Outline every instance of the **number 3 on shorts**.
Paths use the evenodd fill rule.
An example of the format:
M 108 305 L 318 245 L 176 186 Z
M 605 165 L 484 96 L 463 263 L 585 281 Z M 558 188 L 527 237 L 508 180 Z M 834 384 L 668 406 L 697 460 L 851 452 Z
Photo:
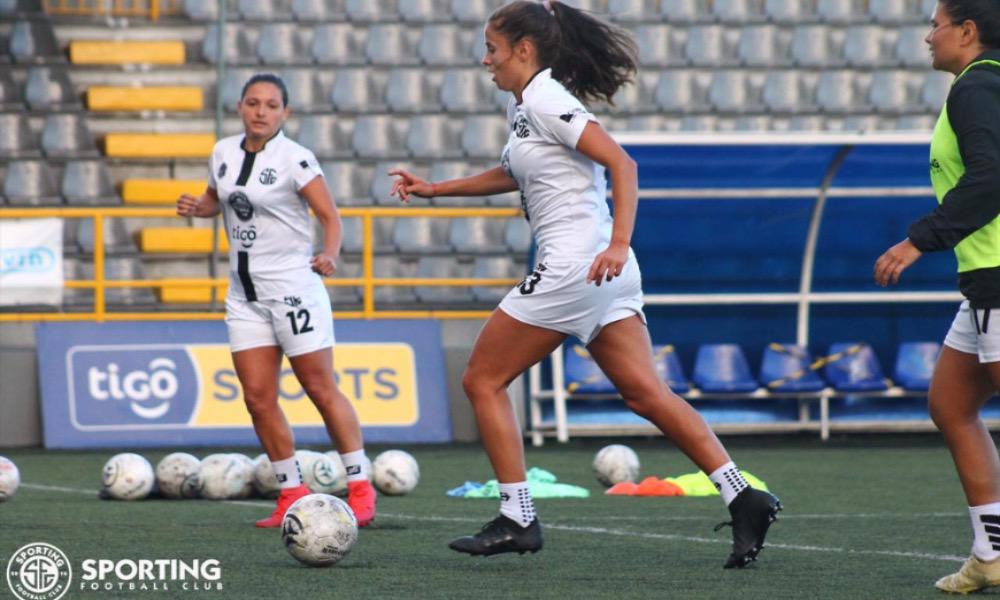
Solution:
M 290 311 L 286 313 L 286 317 L 289 319 L 292 329 L 293 335 L 309 332 L 314 330 L 310 323 L 310 315 L 307 309 L 301 309 L 297 311 Z M 301 327 L 299 324 L 301 321 Z

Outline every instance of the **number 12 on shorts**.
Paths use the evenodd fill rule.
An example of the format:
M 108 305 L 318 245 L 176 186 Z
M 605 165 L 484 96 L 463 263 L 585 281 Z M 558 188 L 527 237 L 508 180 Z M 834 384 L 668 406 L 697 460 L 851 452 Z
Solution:
M 286 313 L 286 317 L 289 319 L 293 333 L 293 335 L 312 331 L 315 329 L 309 324 L 310 316 L 307 309 L 301 309 L 298 311 L 290 311 Z M 299 324 L 301 321 L 301 327 Z

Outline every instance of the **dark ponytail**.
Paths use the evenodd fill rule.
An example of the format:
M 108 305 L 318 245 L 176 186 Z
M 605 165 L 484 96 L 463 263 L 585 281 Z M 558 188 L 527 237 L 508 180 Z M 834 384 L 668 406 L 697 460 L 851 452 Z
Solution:
M 539 61 L 543 67 L 552 67 L 553 76 L 581 101 L 602 100 L 612 103 L 611 98 L 621 86 L 630 81 L 637 68 L 637 46 L 627 31 L 599 20 L 583 11 L 554 0 L 546 4 L 525 0 L 520 0 L 497 9 L 488 22 L 512 44 L 526 38 L 531 39 L 537 48 Z
M 970 20 L 975 23 L 979 34 L 979 39 L 984 48 L 991 49 L 1000 49 L 1000 0 L 938 0 L 946 9 L 955 23 L 961 23 Z

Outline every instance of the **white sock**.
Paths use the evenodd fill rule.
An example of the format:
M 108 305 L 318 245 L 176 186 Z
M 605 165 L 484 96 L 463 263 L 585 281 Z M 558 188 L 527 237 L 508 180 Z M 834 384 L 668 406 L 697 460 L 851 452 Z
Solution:
M 992 503 L 985 505 L 969 507 L 974 537 L 972 552 L 975 556 L 984 561 L 991 561 L 1000 557 L 1000 503 Z
M 527 527 L 536 517 L 535 508 L 527 481 L 513 483 L 499 483 L 499 489 L 501 501 L 500 513 L 513 520 L 523 527 Z
M 278 461 L 271 461 L 280 489 L 289 489 L 297 487 L 302 484 L 301 473 L 296 457 L 294 456 Z
M 348 482 L 368 480 L 368 469 L 370 464 L 365 455 L 365 450 L 362 448 L 355 451 L 341 454 L 341 458 L 345 468 Z
M 719 491 L 725 504 L 728 506 L 732 501 L 742 490 L 746 489 L 749 485 L 734 463 L 730 461 L 709 474 L 709 478 Z

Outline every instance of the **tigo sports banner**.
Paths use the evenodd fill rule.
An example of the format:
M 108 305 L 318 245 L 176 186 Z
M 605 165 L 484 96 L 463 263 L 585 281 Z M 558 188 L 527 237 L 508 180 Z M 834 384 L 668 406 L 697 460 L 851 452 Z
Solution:
M 48 323 L 38 324 L 38 353 L 46 448 L 239 444 L 256 444 L 256 438 L 233 365 L 223 322 L 135 323 L 104 324 Z M 353 402 L 368 442 L 440 442 L 450 440 L 451 432 L 439 323 L 433 320 L 337 322 L 333 365 L 338 388 Z M 278 379 L 279 404 L 301 443 L 330 443 L 321 416 L 298 382 L 286 357 Z
M 58 305 L 62 303 L 63 293 L 63 221 L 56 218 L 40 219 L 0 219 L 0 305 Z

